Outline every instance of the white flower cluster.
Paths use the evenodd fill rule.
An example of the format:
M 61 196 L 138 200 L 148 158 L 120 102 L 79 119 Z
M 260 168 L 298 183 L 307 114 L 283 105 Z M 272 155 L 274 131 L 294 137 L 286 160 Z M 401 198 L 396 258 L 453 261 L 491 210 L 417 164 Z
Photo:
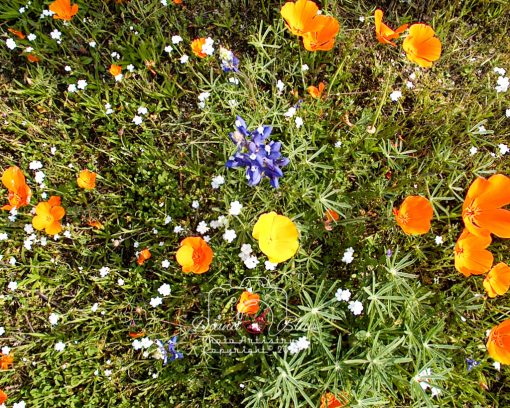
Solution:
M 247 268 L 249 269 L 253 269 L 258 265 L 259 261 L 256 256 L 252 255 L 253 250 L 250 244 L 243 244 L 241 248 L 241 253 L 240 251 L 239 256 L 244 263 Z
M 350 264 L 354 259 L 353 254 L 354 256 L 354 249 L 351 247 L 350 247 L 346 249 L 343 255 L 342 262 L 347 263 L 345 264 Z
M 208 37 L 207 37 L 204 44 L 202 46 L 202 52 L 210 56 L 213 55 L 214 51 L 213 44 L 214 44 L 214 40 L 212 38 Z
M 301 351 L 309 348 L 310 345 L 310 341 L 308 340 L 306 336 L 303 336 L 298 339 L 291 342 L 288 347 L 288 351 L 292 354 L 296 354 Z
M 137 339 L 134 340 L 132 344 L 132 346 L 135 350 L 146 349 L 147 349 L 152 346 L 154 342 L 147 337 L 143 337 L 141 340 Z
M 497 84 L 495 88 L 497 93 L 503 92 L 507 92 L 510 86 L 510 81 L 509 77 L 505 76 L 506 72 L 506 70 L 502 68 L 496 67 L 495 66 L 494 71 L 495 73 L 499 74 L 499 76 L 497 80 Z

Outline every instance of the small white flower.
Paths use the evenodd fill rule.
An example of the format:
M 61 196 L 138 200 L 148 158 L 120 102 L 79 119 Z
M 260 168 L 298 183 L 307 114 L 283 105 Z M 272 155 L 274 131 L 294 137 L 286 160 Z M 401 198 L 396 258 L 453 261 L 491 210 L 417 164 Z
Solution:
M 498 147 L 500 151 L 500 154 L 503 155 L 504 155 L 510 151 L 510 150 L 506 144 L 499 144 Z
M 130 72 L 134 72 L 135 68 L 136 67 L 132 64 L 130 64 L 125 68 Z
M 140 350 L 142 348 L 142 344 L 140 340 L 136 339 L 135 339 L 132 344 L 132 347 L 136 350 Z
M 361 314 L 363 310 L 363 306 L 361 302 L 359 301 L 350 301 L 348 307 L 349 310 L 355 315 L 359 315 Z
M 296 113 L 296 109 L 293 105 L 293 107 L 290 107 L 284 115 L 285 117 L 292 118 Z
M 241 247 L 241 253 L 248 255 L 250 255 L 251 254 L 253 250 L 250 244 L 243 244 Z
M 274 271 L 276 268 L 278 264 L 277 263 L 273 263 L 269 261 L 265 261 L 265 269 L 270 271 Z
M 101 277 L 104 278 L 110 273 L 110 268 L 105 266 L 101 268 L 100 267 L 99 272 Z
M 201 92 L 198 96 L 198 100 L 201 102 L 205 102 L 210 96 L 210 92 Z
M 68 65 L 67 64 L 64 68 L 65 71 L 67 72 L 71 72 L 72 70 L 72 68 Z
M 350 290 L 348 289 L 342 290 L 344 289 L 338 289 L 335 294 L 336 299 L 340 302 L 343 301 L 347 302 L 350 300 L 351 294 Z
M 164 6 L 166 7 L 168 5 L 167 0 L 160 0 L 160 3 Z
M 203 238 L 205 242 L 209 243 L 210 241 L 210 236 L 208 235 L 204 235 Z
M 409 90 L 410 89 L 414 88 L 414 84 L 410 81 L 408 81 L 406 82 L 406 86 Z
M 54 347 L 56 351 L 61 352 L 65 349 L 65 343 L 64 343 L 60 341 L 57 343 L 56 343 Z
M 140 242 L 136 241 L 133 243 L 133 247 L 136 248 L 138 248 L 140 244 L 138 243 Z
M 59 30 L 55 29 L 50 33 L 51 38 L 55 40 L 60 40 L 61 38 L 61 34 L 62 34 Z
M 4 42 L 6 42 L 6 46 L 11 50 L 13 50 L 17 47 L 16 43 L 13 39 L 9 38 Z
M 303 64 L 301 67 L 301 71 L 304 72 L 309 70 L 309 66 L 307 64 Z
M 215 176 L 212 180 L 211 185 L 213 189 L 217 189 L 226 182 L 223 176 L 219 175 L 217 176 Z
M 95 41 L 91 41 L 88 43 L 91 48 L 95 48 L 97 44 L 96 43 Z
M 37 170 L 43 167 L 42 163 L 39 161 L 33 161 L 29 163 L 29 169 L 33 170 Z
M 165 46 L 164 51 L 169 54 L 173 51 L 173 49 L 170 45 L 166 45 L 168 46 Z
M 164 260 L 161 262 L 161 266 L 166 269 L 169 268 L 170 264 L 170 262 L 169 261 L 165 259 L 166 260 Z
M 178 35 L 173 35 L 171 38 L 172 43 L 174 44 L 178 44 L 183 41 L 182 37 Z
M 132 122 L 136 125 L 141 125 L 143 121 L 143 118 L 141 116 L 135 115 L 133 119 L 132 118 Z
M 45 177 L 45 173 L 41 171 L 37 171 L 34 178 L 36 182 L 36 183 L 41 184 L 44 182 Z
M 303 123 L 303 119 L 300 117 L 296 117 L 295 120 L 296 127 L 298 128 L 302 127 Z
M 141 106 L 137 109 L 137 113 L 142 116 L 147 114 L 148 113 L 148 109 L 146 107 L 142 106 Z
M 504 68 L 496 67 L 493 70 L 493 71 L 501 76 L 504 76 L 506 72 L 506 70 Z
M 443 239 L 442 236 L 437 236 L 436 235 L 435 240 L 436 245 L 440 245 L 443 243 Z
M 150 347 L 151 347 L 154 342 L 147 337 L 143 337 L 141 340 L 141 344 L 142 348 L 146 349 Z
M 60 317 L 59 315 L 55 313 L 51 313 L 48 319 L 51 325 L 57 325 Z
M 174 233 L 178 234 L 182 232 L 183 231 L 183 227 L 181 226 L 175 226 L 173 230 Z
M 510 108 L 508 109 L 506 109 L 505 114 L 507 118 L 510 118 Z
M 0 336 L 4 335 L 5 333 L 5 328 L 2 326 L 0 326 Z
M 193 207 L 191 208 L 198 209 L 200 206 L 199 201 L 197 200 L 193 200 L 191 206 Z
M 154 308 L 162 304 L 162 298 L 158 297 L 154 297 L 156 298 L 151 298 L 150 303 L 150 305 Z
M 169 284 L 163 284 L 158 288 L 158 292 L 163 296 L 169 296 L 171 293 L 171 288 Z
M 115 51 L 111 53 L 111 57 L 114 58 L 118 59 L 116 60 L 120 59 L 120 54 L 117 52 Z
M 10 281 L 8 285 L 8 289 L 13 292 L 17 290 L 18 286 L 18 283 L 15 281 Z
M 276 87 L 278 91 L 278 93 L 284 92 L 283 91 L 285 87 L 285 85 L 279 78 L 276 85 Z
M 123 74 L 119 74 L 115 76 L 114 77 L 114 78 L 116 82 L 120 82 L 123 78 Z
M 68 87 L 68 92 L 73 93 L 77 91 L 77 88 L 75 84 L 69 84 Z
M 394 91 L 389 95 L 391 100 L 394 102 L 398 101 L 402 96 L 402 95 L 401 91 Z
M 4 241 L 8 239 L 8 234 L 4 232 L 3 232 L 1 233 L 0 234 L 0 241 Z
M 226 229 L 222 237 L 223 237 L 223 239 L 229 243 L 232 243 L 233 241 L 237 236 L 235 230 L 231 229 Z
M 125 282 L 122 278 L 118 278 L 117 283 L 119 286 L 123 286 Z
M 438 396 L 441 392 L 441 389 L 440 389 L 436 387 L 431 387 L 431 393 L 432 397 Z
M 20 7 L 18 11 L 19 11 L 20 14 L 23 14 L 26 10 L 26 8 L 24 7 Z
M 300 337 L 297 342 L 297 345 L 300 350 L 304 350 L 310 347 L 310 341 L 306 338 L 308 337 L 302 336 L 304 337 Z
M 497 85 L 495 88 L 498 93 L 503 92 L 507 92 L 510 85 L 510 79 L 507 77 L 500 76 L 497 81 Z
M 478 148 L 474 146 L 472 146 L 469 151 L 469 152 L 471 156 L 475 155 L 478 151 Z
M 72 233 L 68 230 L 67 230 L 63 232 L 64 237 L 65 237 L 69 239 L 72 237 L 71 234 Z
M 501 363 L 497 362 L 495 362 L 494 361 L 493 366 L 497 371 L 500 371 L 501 369 Z
M 351 247 L 346 249 L 343 255 L 342 262 L 349 264 L 354 260 L 353 253 L 354 255 L 354 249 Z
M 210 229 L 205 221 L 201 221 L 198 225 L 196 229 L 197 232 L 203 235 L 204 234 L 208 232 L 209 230 Z
M 22 399 L 22 401 L 14 403 L 12 407 L 13 408 L 26 408 L 26 404 Z
M 7 346 L 3 346 L 1 350 L 2 354 L 7 355 L 9 354 L 11 349 L 9 349 L 11 348 Z
M 230 77 L 229 76 L 228 81 L 231 83 L 235 85 L 238 85 L 239 83 L 239 79 L 236 77 Z
M 88 84 L 86 80 L 82 79 L 77 81 L 77 88 L 83 90 L 87 87 Z
M 168 225 L 172 220 L 172 217 L 168 215 L 169 216 L 166 216 L 164 221 L 164 225 Z
M 234 201 L 230 203 L 230 205 L 229 214 L 232 215 L 236 216 L 240 215 L 243 205 L 238 201 Z
M 365 17 L 363 16 L 361 16 L 357 19 L 361 22 L 364 22 L 365 21 Z
M 244 263 L 247 268 L 250 269 L 254 269 L 259 263 L 259 261 L 256 256 L 247 256 L 245 260 L 244 258 Z
M 91 308 L 92 313 L 93 312 L 96 312 L 97 311 L 99 306 L 98 303 L 94 303 Z
M 182 64 L 186 64 L 188 62 L 189 58 L 189 56 L 185 54 L 183 54 L 180 58 L 181 65 Z
M 107 368 L 104 372 L 104 374 L 106 377 L 110 377 L 112 374 L 112 370 L 108 369 Z

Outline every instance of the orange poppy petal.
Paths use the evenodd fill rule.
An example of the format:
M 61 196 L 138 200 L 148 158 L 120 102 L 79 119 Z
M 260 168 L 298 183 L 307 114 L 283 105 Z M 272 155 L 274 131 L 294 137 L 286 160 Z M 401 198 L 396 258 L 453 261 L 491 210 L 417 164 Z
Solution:
M 48 235 L 54 235 L 59 233 L 62 231 L 62 227 L 60 223 L 57 221 L 54 222 L 46 226 L 45 231 Z
M 59 206 L 54 206 L 56 207 L 51 208 L 50 213 L 54 218 L 56 220 L 61 220 L 65 215 L 65 211 L 63 207 Z
M 510 178 L 501 174 L 497 174 L 492 176 L 487 180 L 486 187 L 474 202 L 476 206 L 486 208 L 498 208 L 510 204 Z
M 492 233 L 501 238 L 510 238 L 510 211 L 502 209 L 494 209 L 488 210 L 482 212 L 476 216 L 476 220 L 480 227 L 488 230 Z

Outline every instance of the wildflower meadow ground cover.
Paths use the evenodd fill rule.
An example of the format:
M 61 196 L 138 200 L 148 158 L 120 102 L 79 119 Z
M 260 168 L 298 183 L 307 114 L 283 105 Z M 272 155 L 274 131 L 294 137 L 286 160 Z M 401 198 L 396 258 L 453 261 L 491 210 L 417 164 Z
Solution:
M 370 407 L 510 407 L 509 367 L 510 361 L 510 209 L 510 5 L 506 0 L 314 1 L 237 0 L 201 2 L 193 0 L 41 1 L 0 1 L 0 350 L 0 407 Z

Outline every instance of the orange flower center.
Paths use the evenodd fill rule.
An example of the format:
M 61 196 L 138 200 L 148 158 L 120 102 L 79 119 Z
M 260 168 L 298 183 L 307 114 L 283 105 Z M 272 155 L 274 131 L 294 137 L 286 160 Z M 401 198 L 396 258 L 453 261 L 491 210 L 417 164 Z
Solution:
M 43 216 L 44 218 L 45 223 L 48 224 L 48 225 L 53 223 L 54 221 L 54 217 L 52 215 L 48 213 Z

